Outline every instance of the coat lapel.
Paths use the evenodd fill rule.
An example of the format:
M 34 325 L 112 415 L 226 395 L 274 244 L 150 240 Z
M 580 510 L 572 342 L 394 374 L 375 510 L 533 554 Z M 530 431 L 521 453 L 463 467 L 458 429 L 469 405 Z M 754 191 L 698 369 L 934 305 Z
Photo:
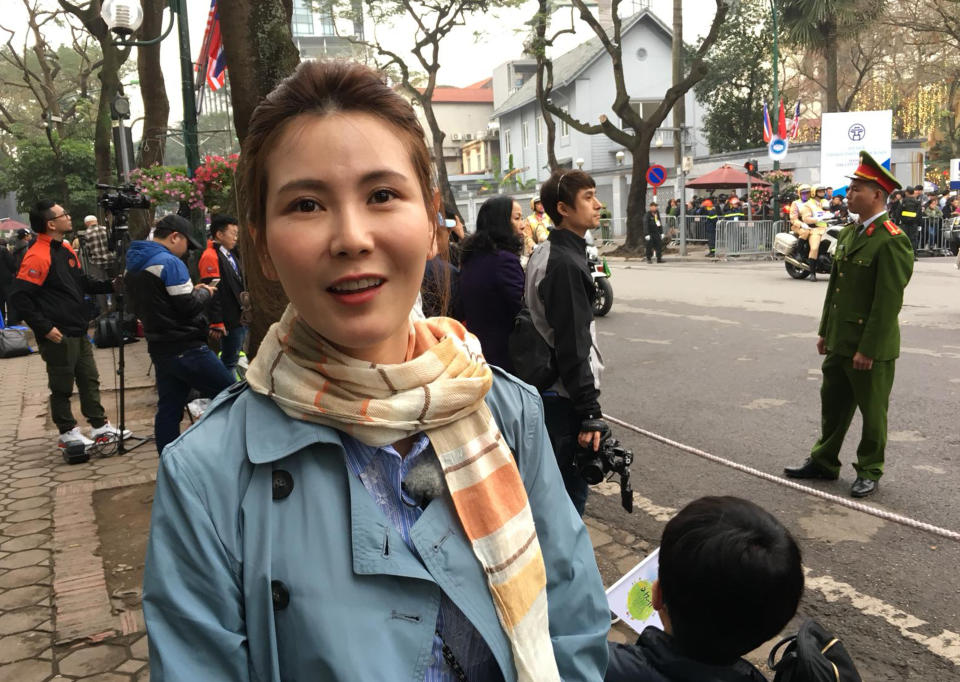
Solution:
M 854 231 L 854 236 L 849 246 L 846 250 L 846 256 L 849 257 L 854 253 L 868 244 L 872 235 L 866 234 L 870 229 L 869 225 L 866 230 L 859 234 Z M 888 214 L 884 212 L 871 223 L 874 232 L 879 229 L 883 228 L 883 222 L 889 219 Z

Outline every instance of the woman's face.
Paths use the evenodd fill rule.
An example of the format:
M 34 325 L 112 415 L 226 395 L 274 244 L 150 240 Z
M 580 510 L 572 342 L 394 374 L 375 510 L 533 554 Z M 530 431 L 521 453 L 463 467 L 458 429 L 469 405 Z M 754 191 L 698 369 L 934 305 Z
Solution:
M 321 117 L 303 115 L 290 123 L 267 159 L 266 252 L 262 259 L 266 277 L 280 281 L 286 294 L 309 326 L 346 354 L 358 359 L 385 364 L 403 362 L 409 330 L 408 317 L 419 290 L 435 231 L 408 152 L 396 130 L 371 114 L 341 113 Z
M 516 202 L 512 202 L 511 221 L 513 228 L 515 234 L 520 235 L 522 234 L 523 224 L 523 216 L 521 206 Z

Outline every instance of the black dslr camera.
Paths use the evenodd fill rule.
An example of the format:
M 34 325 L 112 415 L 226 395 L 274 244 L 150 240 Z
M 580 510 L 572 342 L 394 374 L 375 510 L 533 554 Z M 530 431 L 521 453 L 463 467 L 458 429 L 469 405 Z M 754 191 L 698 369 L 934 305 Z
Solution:
M 633 510 L 633 492 L 630 480 L 630 468 L 634 457 L 632 451 L 623 447 L 619 441 L 611 436 L 609 426 L 601 420 L 587 420 L 582 423 L 581 431 L 601 431 L 601 444 L 597 451 L 581 448 L 574 462 L 579 475 L 590 485 L 600 484 L 607 475 L 618 474 L 619 480 L 622 506 L 630 514 Z

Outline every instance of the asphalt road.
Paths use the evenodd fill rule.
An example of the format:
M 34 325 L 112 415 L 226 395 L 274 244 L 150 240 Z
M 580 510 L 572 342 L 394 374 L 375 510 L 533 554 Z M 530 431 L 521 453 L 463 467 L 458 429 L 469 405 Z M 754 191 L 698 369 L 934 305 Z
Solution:
M 815 348 L 817 322 L 827 283 L 790 280 L 781 263 L 612 263 L 615 301 L 610 315 L 598 321 L 599 342 L 606 366 L 602 388 L 603 411 L 629 423 L 742 464 L 779 476 L 784 466 L 802 462 L 819 433 L 820 360 Z M 587 513 L 656 544 L 665 522 L 676 509 L 704 494 L 731 494 L 749 498 L 777 515 L 793 531 L 803 550 L 808 585 L 799 616 L 816 617 L 843 640 L 855 658 L 865 680 L 904 680 L 934 682 L 960 679 L 960 542 L 851 510 L 711 462 L 615 426 L 614 433 L 638 455 L 632 472 L 638 510 L 625 515 L 612 487 L 590 497 Z M 930 258 L 917 263 L 901 316 L 903 344 L 890 406 L 886 471 L 877 494 L 866 500 L 869 505 L 960 532 L 960 434 L 957 427 L 960 398 L 960 276 L 951 259 Z M 847 498 L 855 474 L 849 463 L 854 458 L 860 423 L 857 415 L 840 456 L 845 466 L 838 482 L 812 482 L 813 486 Z

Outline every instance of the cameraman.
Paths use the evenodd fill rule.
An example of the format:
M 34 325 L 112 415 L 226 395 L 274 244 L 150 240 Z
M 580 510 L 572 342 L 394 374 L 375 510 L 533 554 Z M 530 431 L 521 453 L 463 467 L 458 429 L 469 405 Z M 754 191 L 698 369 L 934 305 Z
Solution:
M 233 377 L 207 345 L 208 322 L 203 310 L 216 289 L 206 284 L 193 285 L 183 258 L 189 249 L 199 249 L 203 247 L 193 234 L 190 222 L 177 215 L 168 215 L 156 223 L 152 239 L 132 242 L 127 254 L 125 278 L 134 310 L 144 326 L 150 356 L 155 366 L 158 398 L 155 420 L 155 440 L 158 453 L 179 435 L 180 423 L 191 388 L 199 391 L 202 397 L 211 398 L 233 383 Z
M 580 448 L 596 451 L 609 431 L 601 417 L 599 382 L 602 362 L 596 343 L 593 313 L 595 286 L 587 264 L 585 235 L 587 230 L 598 227 L 602 205 L 596 197 L 594 180 L 583 171 L 555 171 L 541 188 L 541 202 L 555 226 L 544 243 L 533 251 L 526 268 L 525 301 L 537 329 L 554 351 L 559 378 L 542 393 L 546 424 L 567 491 L 577 511 L 583 515 L 588 492 L 588 484 L 578 472 L 576 462 Z

